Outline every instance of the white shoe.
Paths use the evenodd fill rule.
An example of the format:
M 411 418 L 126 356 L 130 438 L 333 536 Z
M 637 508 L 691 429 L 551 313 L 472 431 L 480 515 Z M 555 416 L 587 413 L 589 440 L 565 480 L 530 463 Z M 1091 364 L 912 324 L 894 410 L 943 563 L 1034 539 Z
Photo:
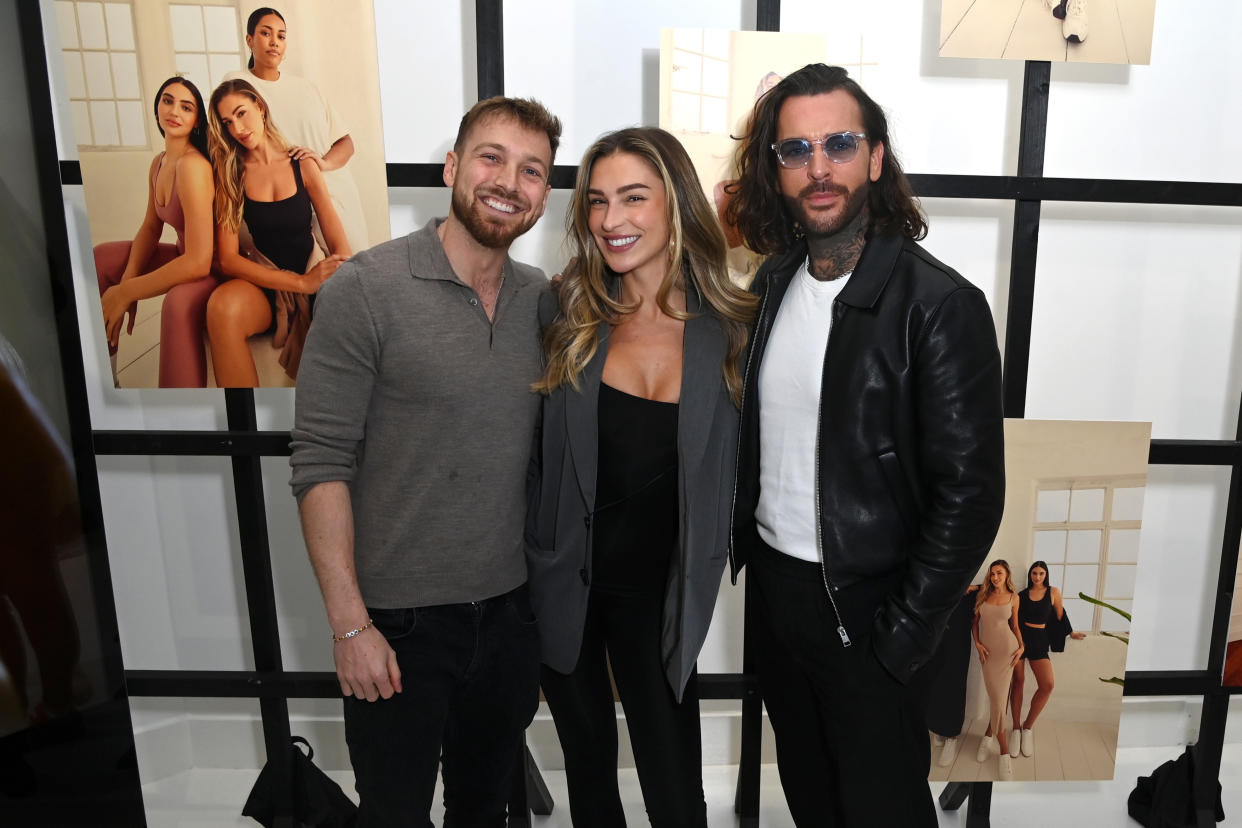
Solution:
M 1015 728 L 1010 732 L 1008 744 L 1008 756 L 1015 758 L 1019 755 L 1020 749 L 1021 731 Z
M 941 747 L 945 742 L 945 737 L 937 733 L 933 733 L 931 741 L 933 746 L 937 747 Z
M 982 762 L 986 761 L 991 754 L 994 746 L 995 738 L 991 736 L 983 736 L 981 740 L 976 756 L 976 761 Z
M 1086 0 L 1068 0 L 1062 26 L 1063 36 L 1068 42 L 1081 43 L 1087 39 L 1088 31 L 1088 24 L 1086 4 Z
M 1032 730 L 1028 728 L 1021 729 L 1020 743 L 1021 747 L 1021 754 L 1025 757 L 1032 757 L 1034 752 L 1034 739 Z
M 958 737 L 953 737 L 943 740 L 943 746 L 937 760 L 937 767 L 949 767 L 953 762 L 956 757 L 958 749 Z
M 1012 758 L 1007 754 L 1002 754 L 999 758 L 999 779 L 1002 781 L 1011 781 L 1013 778 L 1013 773 Z

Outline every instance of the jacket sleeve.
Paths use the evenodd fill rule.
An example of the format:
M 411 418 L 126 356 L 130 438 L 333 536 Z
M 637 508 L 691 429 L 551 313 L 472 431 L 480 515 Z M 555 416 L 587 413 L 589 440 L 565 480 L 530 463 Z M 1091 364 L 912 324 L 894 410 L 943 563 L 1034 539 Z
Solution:
M 331 481 L 352 482 L 356 472 L 359 448 L 365 436 L 366 421 L 379 361 L 379 339 L 355 260 L 344 263 L 318 291 L 313 322 L 308 333 L 296 387 L 294 424 L 291 435 L 291 487 L 299 502 L 315 484 Z
M 917 451 L 921 518 L 917 536 L 908 551 L 908 567 L 898 588 L 878 613 L 873 640 L 877 658 L 895 678 L 904 683 L 933 656 L 949 615 L 988 554 L 998 530 L 1004 506 L 1004 432 L 1000 356 L 992 317 L 983 294 L 974 287 L 960 287 L 948 295 L 926 320 L 913 357 L 916 418 L 915 446 Z

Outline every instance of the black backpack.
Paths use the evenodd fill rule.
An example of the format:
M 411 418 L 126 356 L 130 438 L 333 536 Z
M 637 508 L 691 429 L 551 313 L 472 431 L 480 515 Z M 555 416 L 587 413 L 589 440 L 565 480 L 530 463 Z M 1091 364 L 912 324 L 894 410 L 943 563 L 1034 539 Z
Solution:
M 1154 770 L 1151 776 L 1139 776 L 1136 785 L 1128 797 L 1128 812 L 1131 817 L 1147 828 L 1194 828 L 1197 824 L 1193 795 L 1194 783 L 1195 745 L 1188 745 L 1180 757 L 1167 761 Z M 1225 820 L 1221 799 L 1221 786 L 1218 780 L 1216 786 L 1215 820 L 1219 822 Z

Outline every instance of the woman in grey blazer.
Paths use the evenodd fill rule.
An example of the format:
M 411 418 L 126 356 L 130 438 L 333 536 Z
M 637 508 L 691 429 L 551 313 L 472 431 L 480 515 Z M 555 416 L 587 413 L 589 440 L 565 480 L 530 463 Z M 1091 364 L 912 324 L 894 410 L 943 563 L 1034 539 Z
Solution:
M 605 135 L 588 150 L 581 164 L 567 222 L 578 262 L 540 305 L 548 369 L 536 389 L 545 393 L 541 435 L 535 453 L 541 471 L 528 522 L 529 585 L 542 640 L 543 686 L 564 752 L 572 818 L 576 825 L 624 826 L 617 782 L 617 732 L 609 663 L 625 713 L 647 813 L 653 826 L 705 826 L 695 661 L 707 633 L 725 562 L 738 424 L 739 366 L 756 300 L 727 279 L 725 238 L 684 150 L 672 135 L 655 128 L 634 128 Z

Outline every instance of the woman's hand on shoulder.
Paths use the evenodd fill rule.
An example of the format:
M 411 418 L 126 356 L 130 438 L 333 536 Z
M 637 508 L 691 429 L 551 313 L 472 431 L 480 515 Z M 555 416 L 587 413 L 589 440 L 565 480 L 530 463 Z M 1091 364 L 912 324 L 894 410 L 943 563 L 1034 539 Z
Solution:
M 289 157 L 295 161 L 309 160 L 314 162 L 317 168 L 321 170 L 325 167 L 322 156 L 314 150 L 308 147 L 295 146 L 288 150 Z

